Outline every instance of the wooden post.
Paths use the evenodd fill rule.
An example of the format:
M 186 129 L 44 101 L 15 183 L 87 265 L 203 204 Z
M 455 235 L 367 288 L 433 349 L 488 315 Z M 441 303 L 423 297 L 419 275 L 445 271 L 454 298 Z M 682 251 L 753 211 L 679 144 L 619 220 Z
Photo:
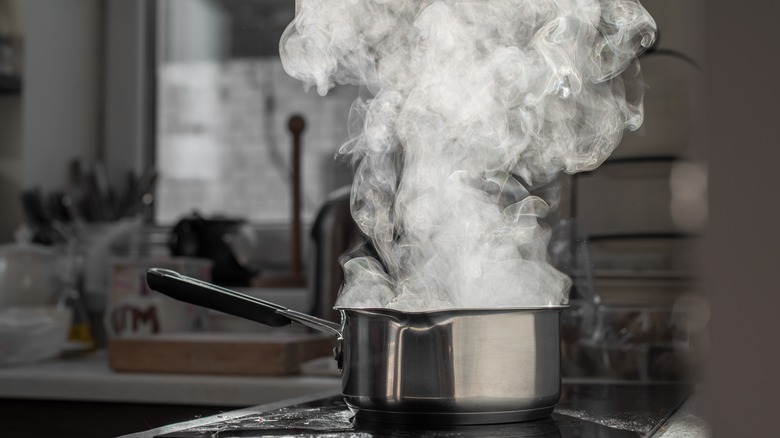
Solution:
M 291 163 L 292 185 L 292 213 L 291 236 L 291 266 L 293 278 L 303 278 L 302 253 L 301 207 L 301 172 L 300 165 L 301 143 L 301 135 L 305 127 L 304 119 L 299 115 L 295 114 L 289 120 L 288 127 L 292 135 L 292 159 Z
M 303 247 L 301 217 L 301 134 L 306 126 L 303 117 L 296 114 L 291 116 L 288 123 L 288 127 L 292 135 L 291 184 L 292 201 L 291 199 L 292 216 L 290 236 L 290 273 L 282 276 L 259 276 L 252 279 L 251 283 L 252 287 L 283 288 L 306 287 L 306 278 L 303 271 Z

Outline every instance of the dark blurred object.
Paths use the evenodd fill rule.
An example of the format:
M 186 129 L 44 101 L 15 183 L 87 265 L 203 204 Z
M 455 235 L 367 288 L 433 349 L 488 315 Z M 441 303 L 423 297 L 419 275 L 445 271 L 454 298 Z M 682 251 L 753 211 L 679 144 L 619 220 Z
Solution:
M 44 204 L 43 198 L 40 190 L 36 188 L 23 191 L 21 196 L 26 220 L 29 224 L 37 226 L 45 226 L 51 222 L 51 217 Z
M 109 219 L 108 212 L 110 207 L 107 205 L 108 197 L 102 197 L 99 187 L 100 182 L 92 165 L 82 163 L 79 159 L 74 159 L 69 163 L 68 176 L 68 192 L 74 203 L 75 209 L 79 212 L 79 216 L 88 222 L 103 222 Z
M 341 320 L 338 311 L 333 309 L 339 291 L 344 278 L 339 259 L 347 250 L 355 245 L 360 234 L 350 214 L 350 187 L 345 187 L 332 193 L 319 211 L 311 230 L 314 256 L 309 260 L 313 260 L 311 278 L 313 282 L 311 289 L 315 300 L 312 313 L 316 316 L 336 322 Z
M 705 323 L 697 328 L 684 321 L 708 319 L 708 310 L 698 306 L 681 306 L 678 301 L 674 306 L 642 306 L 601 305 L 596 308 L 595 324 L 591 327 L 582 324 L 583 318 L 590 310 L 581 303 L 574 303 L 563 315 L 563 340 L 562 368 L 565 376 L 599 377 L 634 380 L 673 381 L 694 379 L 698 363 L 706 353 L 701 343 L 708 344 Z
M 22 81 L 19 77 L 15 76 L 9 76 L 0 74 L 0 96 L 4 95 L 15 95 L 22 91 Z
M 66 224 L 72 222 L 74 219 L 71 207 L 71 201 L 69 197 L 62 192 L 57 191 L 49 193 L 48 198 L 48 208 L 52 219 Z
M 128 217 L 134 217 L 145 213 L 154 201 L 153 191 L 157 178 L 157 171 L 153 168 L 147 168 L 141 176 L 137 177 L 133 171 L 129 172 L 123 185 L 119 187 L 112 187 L 109 183 L 105 164 L 99 161 L 84 163 L 77 159 L 73 159 L 69 165 L 68 181 L 66 192 L 68 200 L 68 208 L 71 218 L 76 217 L 87 222 L 109 222 Z
M 14 44 L 12 36 L 7 34 L 0 34 L 0 75 L 8 77 L 14 76 L 16 73 L 15 68 L 16 62 L 16 58 Z
M 94 216 L 97 221 L 111 221 L 116 219 L 116 210 L 113 193 L 109 185 L 108 178 L 106 172 L 105 166 L 101 161 L 97 161 L 92 164 L 91 169 L 87 176 L 87 180 L 90 196 L 90 203 Z
M 581 232 L 576 239 L 571 239 L 563 233 L 558 238 L 564 241 L 575 240 L 573 255 L 569 261 L 573 280 L 572 298 L 567 309 L 562 312 L 562 350 L 561 365 L 562 375 L 568 377 L 595 377 L 615 379 L 652 381 L 670 381 L 693 380 L 709 349 L 707 329 L 709 317 L 709 305 L 704 299 L 688 291 L 692 286 L 687 283 L 673 287 L 679 280 L 670 283 L 664 278 L 654 279 L 642 278 L 634 274 L 628 282 L 620 283 L 619 292 L 606 297 L 600 292 L 607 287 L 606 279 L 595 276 L 588 236 Z
M 17 57 L 13 37 L 8 34 L 0 33 L 0 95 L 16 95 L 20 93 L 21 89 L 21 81 L 17 67 Z
M 157 171 L 153 168 L 147 168 L 140 177 L 136 176 L 135 172 L 131 171 L 127 173 L 125 190 L 119 198 L 118 215 L 121 217 L 131 217 L 140 213 L 144 214 L 154 201 L 154 190 L 158 175 Z
M 21 80 L 19 77 L 0 74 L 0 95 L 16 95 L 20 93 L 22 87 Z
M 254 235 L 246 221 L 239 219 L 217 218 L 205 219 L 196 212 L 190 216 L 179 221 L 171 232 L 169 247 L 173 256 L 180 256 L 210 259 L 214 262 L 212 277 L 214 282 L 223 286 L 245 287 L 250 285 L 250 279 L 259 272 L 259 267 L 253 263 L 251 251 L 255 244 L 249 241 Z
M 61 227 L 57 227 L 41 192 L 38 188 L 22 191 L 21 197 L 23 213 L 25 223 L 32 233 L 31 242 L 36 244 L 47 245 L 63 244 L 67 241 L 67 237 L 63 233 Z
M 595 377 L 613 379 L 653 381 L 693 380 L 709 349 L 707 327 L 710 305 L 695 293 L 697 280 L 684 260 L 684 251 L 696 237 L 681 232 L 674 224 L 666 200 L 652 207 L 649 200 L 669 198 L 668 183 L 672 169 L 681 162 L 677 155 L 614 156 L 596 170 L 573 175 L 570 180 L 569 217 L 552 226 L 551 259 L 558 269 L 573 277 L 570 307 L 562 312 L 562 375 L 569 377 Z M 610 201 L 610 206 L 593 207 L 594 194 Z

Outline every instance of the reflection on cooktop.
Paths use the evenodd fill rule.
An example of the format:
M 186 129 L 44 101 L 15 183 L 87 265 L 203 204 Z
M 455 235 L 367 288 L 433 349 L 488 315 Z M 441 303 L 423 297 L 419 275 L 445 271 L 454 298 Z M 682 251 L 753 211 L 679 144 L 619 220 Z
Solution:
M 212 423 L 177 432 L 159 435 L 160 438 L 317 437 L 345 438 L 350 437 L 427 437 L 431 438 L 472 437 L 632 437 L 648 436 L 660 426 L 682 402 L 689 392 L 689 387 L 681 385 L 605 384 L 563 384 L 561 402 L 550 418 L 530 422 L 490 425 L 431 427 L 408 426 L 378 423 L 357 423 L 341 398 L 337 396 Z

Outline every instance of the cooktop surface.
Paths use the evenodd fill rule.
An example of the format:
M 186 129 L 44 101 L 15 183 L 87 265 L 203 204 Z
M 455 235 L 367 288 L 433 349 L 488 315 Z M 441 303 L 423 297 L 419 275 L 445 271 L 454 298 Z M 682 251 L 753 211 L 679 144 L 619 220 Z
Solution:
M 180 438 L 283 437 L 432 437 L 635 437 L 648 436 L 655 432 L 684 400 L 690 392 L 690 386 L 671 384 L 583 383 L 563 383 L 561 401 L 550 418 L 520 423 L 448 427 L 425 427 L 375 423 L 359 423 L 354 421 L 352 413 L 338 395 L 331 396 L 280 407 L 258 407 L 256 413 L 250 409 L 229 415 L 205 418 L 197 426 L 151 435 L 162 438 Z

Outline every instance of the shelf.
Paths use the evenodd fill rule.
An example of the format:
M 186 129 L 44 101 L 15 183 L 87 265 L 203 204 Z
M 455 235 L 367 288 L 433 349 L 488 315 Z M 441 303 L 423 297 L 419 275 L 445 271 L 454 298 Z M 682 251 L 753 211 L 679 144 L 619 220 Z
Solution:
M 692 281 L 696 280 L 697 276 L 694 272 L 679 270 L 645 269 L 626 269 L 604 268 L 595 268 L 592 273 L 594 279 L 601 280 L 649 280 Z M 571 277 L 581 279 L 587 278 L 587 272 L 580 270 L 574 270 L 569 273 Z
M 20 94 L 22 86 L 21 84 L 21 80 L 19 77 L 0 74 L 0 95 L 16 95 Z

